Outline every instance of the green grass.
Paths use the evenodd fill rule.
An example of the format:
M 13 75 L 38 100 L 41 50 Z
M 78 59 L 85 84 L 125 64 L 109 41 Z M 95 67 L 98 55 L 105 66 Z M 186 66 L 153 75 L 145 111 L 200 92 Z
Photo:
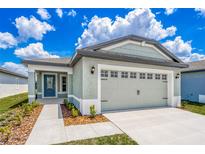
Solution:
M 94 138 L 89 139 L 79 140 L 64 143 L 58 144 L 61 145 L 137 145 L 137 142 L 136 142 L 130 138 L 130 137 L 125 134 L 115 134 L 117 135 L 106 136 Z
M 188 111 L 200 114 L 205 115 L 205 104 L 200 103 L 196 102 L 182 101 L 182 109 L 188 110 Z
M 28 102 L 28 93 L 24 93 L 16 95 L 5 97 L 0 99 L 0 114 L 9 110 L 15 107 L 24 103 Z

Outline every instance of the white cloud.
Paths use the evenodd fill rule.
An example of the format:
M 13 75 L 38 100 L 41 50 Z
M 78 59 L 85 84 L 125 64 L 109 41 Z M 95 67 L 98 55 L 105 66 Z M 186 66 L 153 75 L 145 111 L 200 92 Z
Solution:
M 205 8 L 195 8 L 195 11 L 198 12 L 198 15 L 205 17 Z
M 76 11 L 72 9 L 72 11 L 71 9 L 68 13 L 68 17 L 69 16 L 75 17 L 77 14 L 77 12 Z
M 4 49 L 11 48 L 17 45 L 17 41 L 15 37 L 11 34 L 7 32 L 4 33 L 0 32 L 0 48 Z
M 109 18 L 107 17 L 101 18 L 97 16 L 94 16 L 88 24 L 87 28 L 85 29 L 80 38 L 78 38 L 78 43 L 77 41 L 78 48 L 108 40 L 118 37 L 130 34 L 133 34 L 142 36 L 155 39 L 160 40 L 169 36 L 171 36 L 175 35 L 176 29 L 177 28 L 173 26 L 165 28 L 164 28 L 161 22 L 156 20 L 155 16 L 151 11 L 150 9 L 136 9 L 131 11 L 124 17 L 125 18 L 117 16 L 115 20 L 113 21 Z
M 83 18 L 83 23 L 82 21 L 81 25 L 83 28 L 87 26 L 88 22 L 89 22 L 87 16 L 84 15 Z
M 177 9 L 175 8 L 166 8 L 164 13 L 167 15 L 170 15 L 177 11 Z
M 181 36 L 177 36 L 174 40 L 168 40 L 164 43 L 163 44 L 165 47 L 181 59 L 185 62 L 195 61 L 205 59 L 205 55 L 196 53 L 192 53 L 193 49 L 192 44 L 191 46 L 191 41 L 186 41 L 182 40 Z
M 38 42 L 36 43 L 32 43 L 27 46 L 28 47 L 17 49 L 15 50 L 14 54 L 18 57 L 25 59 L 41 58 L 59 58 L 59 56 L 50 54 L 49 52 L 44 50 L 43 45 L 42 43 Z
M 37 40 L 42 40 L 44 34 L 45 34 L 50 31 L 55 31 L 55 28 L 47 23 L 48 22 L 42 22 L 38 20 L 34 17 L 33 16 L 29 19 L 23 16 L 20 17 L 15 19 L 15 25 L 18 30 L 18 33 L 21 41 L 24 41 L 30 38 L 33 38 Z
M 27 76 L 28 74 L 28 70 L 25 66 L 21 64 L 17 64 L 12 62 L 6 62 L 1 66 L 4 68 L 10 71 L 20 74 Z
M 37 14 L 39 14 L 42 19 L 47 20 L 51 18 L 51 16 L 46 9 L 40 8 L 37 10 Z
M 63 10 L 59 8 L 58 9 L 57 7 L 56 12 L 58 16 L 58 17 L 62 18 L 63 16 Z

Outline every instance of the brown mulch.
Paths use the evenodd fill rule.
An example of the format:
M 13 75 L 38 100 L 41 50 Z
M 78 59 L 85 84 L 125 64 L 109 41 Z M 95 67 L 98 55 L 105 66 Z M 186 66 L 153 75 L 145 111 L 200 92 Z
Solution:
M 20 126 L 13 126 L 11 132 L 11 133 L 8 140 L 5 144 L 10 145 L 20 145 L 25 144 L 25 143 L 29 136 L 32 130 L 32 128 L 33 128 L 38 117 L 39 116 L 43 106 L 41 105 L 37 107 L 36 107 L 31 114 L 32 115 L 26 116 L 24 117 L 22 122 Z
M 79 115 L 81 116 L 75 117 L 75 118 L 71 116 L 71 111 L 68 110 L 64 104 L 61 104 L 61 108 L 63 116 L 64 121 L 64 125 L 67 126 L 72 125 L 76 125 L 87 124 L 92 123 L 105 122 L 109 121 L 105 116 L 101 115 L 97 115 L 93 118 L 92 118 L 89 116 L 85 116 Z

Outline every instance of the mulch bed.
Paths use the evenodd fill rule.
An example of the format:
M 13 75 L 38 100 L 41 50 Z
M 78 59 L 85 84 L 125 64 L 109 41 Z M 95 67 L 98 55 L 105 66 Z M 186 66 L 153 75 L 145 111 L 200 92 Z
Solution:
M 92 123 L 105 122 L 109 121 L 105 116 L 101 115 L 97 115 L 93 118 L 92 118 L 89 116 L 85 116 L 79 115 L 81 116 L 75 117 L 75 118 L 71 116 L 71 111 L 68 110 L 64 104 L 61 104 L 61 108 L 63 116 L 64 121 L 64 125 L 67 126 L 72 125 L 76 125 L 87 124 Z
M 36 107 L 31 114 L 32 115 L 26 116 L 24 117 L 22 123 L 21 122 L 20 126 L 13 126 L 11 130 L 11 133 L 7 142 L 3 144 L 10 145 L 21 145 L 25 144 L 25 143 L 29 136 L 32 130 L 32 128 L 33 128 L 38 117 L 39 116 L 42 109 L 43 105 L 39 105 L 41 106 Z

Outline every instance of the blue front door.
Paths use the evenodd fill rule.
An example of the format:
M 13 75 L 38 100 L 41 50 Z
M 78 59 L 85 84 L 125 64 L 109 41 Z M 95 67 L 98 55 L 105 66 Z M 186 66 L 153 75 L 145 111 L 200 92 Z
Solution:
M 55 75 L 44 75 L 44 97 L 55 97 L 56 95 L 56 80 Z

